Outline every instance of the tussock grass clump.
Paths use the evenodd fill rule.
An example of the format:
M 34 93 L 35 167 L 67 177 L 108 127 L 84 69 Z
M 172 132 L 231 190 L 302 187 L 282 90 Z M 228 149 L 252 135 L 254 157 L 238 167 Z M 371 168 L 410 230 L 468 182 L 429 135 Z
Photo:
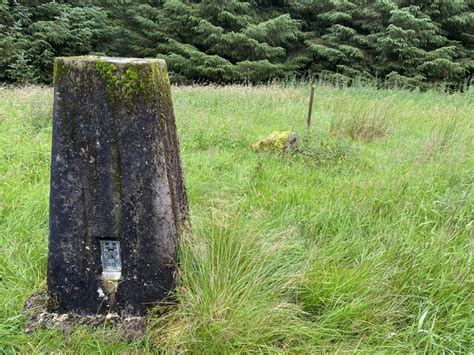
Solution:
M 4 104 L 8 106 L 10 110 L 15 110 L 21 116 L 22 120 L 18 120 L 17 124 L 22 124 L 26 126 L 35 133 L 42 129 L 46 129 L 50 128 L 53 107 L 52 106 L 53 97 L 52 92 L 45 87 L 39 86 L 23 86 L 9 89 L 4 88 L 0 88 L 0 99 L 4 100 Z M 0 120 L 3 118 L 0 115 Z
M 390 105 L 386 102 L 381 102 L 367 104 L 358 102 L 348 104 L 342 112 L 336 112 L 336 116 L 331 123 L 330 132 L 331 136 L 344 135 L 350 137 L 351 139 L 367 143 L 384 138 L 389 132 Z
M 177 308 L 162 319 L 154 319 L 157 323 L 153 326 L 154 338 L 157 348 L 169 348 L 175 351 L 183 351 L 215 353 L 271 351 L 300 345 L 310 331 L 310 324 L 304 320 L 304 315 L 299 306 L 292 301 L 293 290 L 305 267 L 305 249 L 302 241 L 297 238 L 292 231 L 277 232 L 254 217 L 244 217 L 233 211 L 214 210 L 207 225 L 194 226 L 194 234 L 188 234 L 182 239 L 180 257 L 181 269 Z
M 453 95 L 359 88 L 316 87 L 313 123 L 308 133 L 305 129 L 308 97 L 308 87 L 248 86 L 198 86 L 172 88 L 191 214 L 192 232 L 181 239 L 177 304 L 158 307 L 149 317 L 150 327 L 144 338 L 128 343 L 100 329 L 77 328 L 67 335 L 56 331 L 40 331 L 26 336 L 23 332 L 25 320 L 21 313 L 24 301 L 35 290 L 44 287 L 46 270 L 50 147 L 51 126 L 48 118 L 53 93 L 49 88 L 0 89 L 0 289 L 0 351 L 30 353 L 59 352 L 97 353 L 134 352 L 250 353 L 259 352 L 318 353 L 325 352 L 468 353 L 473 351 L 472 291 L 474 127 L 474 92 Z M 249 146 L 272 131 L 288 131 L 298 134 L 300 154 L 255 153 Z M 35 126 L 35 117 L 44 117 L 40 126 Z M 32 107 L 42 107 L 37 115 Z
M 466 137 L 464 132 L 474 129 L 472 122 L 467 122 L 461 119 L 456 115 L 449 117 L 431 132 L 427 139 L 425 146 L 422 153 L 419 158 L 420 163 L 435 156 L 441 157 L 444 156 L 449 156 L 453 151 L 455 146 L 462 147 L 466 145 Z

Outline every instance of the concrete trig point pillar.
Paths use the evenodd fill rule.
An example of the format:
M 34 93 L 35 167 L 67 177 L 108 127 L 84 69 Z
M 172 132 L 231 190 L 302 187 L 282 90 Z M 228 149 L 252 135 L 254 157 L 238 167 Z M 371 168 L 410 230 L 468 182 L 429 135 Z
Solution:
M 67 58 L 57 58 L 55 62 L 54 81 L 55 88 L 51 180 L 48 271 L 48 290 L 52 311 L 92 314 L 116 311 L 122 314 L 141 315 L 147 308 L 168 297 L 175 283 L 177 236 L 186 224 L 188 208 L 182 173 L 170 88 L 166 65 L 163 60 L 84 56 Z

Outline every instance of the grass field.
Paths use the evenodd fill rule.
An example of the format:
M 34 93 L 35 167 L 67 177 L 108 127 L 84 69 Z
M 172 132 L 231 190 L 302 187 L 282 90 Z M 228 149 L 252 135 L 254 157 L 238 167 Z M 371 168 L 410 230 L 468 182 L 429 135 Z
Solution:
M 433 92 L 379 91 L 369 88 L 339 88 L 317 86 L 312 129 L 306 134 L 304 129 L 309 87 L 229 87 L 174 87 L 173 94 L 194 232 L 181 240 L 180 262 L 179 305 L 162 317 L 150 316 L 150 328 L 143 339 L 130 343 L 105 335 L 104 329 L 78 328 L 66 335 L 54 330 L 24 334 L 23 303 L 31 292 L 45 287 L 52 101 L 52 88 L 0 89 L 0 352 L 55 352 L 108 353 L 121 351 L 217 353 L 246 352 L 334 352 L 338 351 L 403 352 L 474 352 L 473 248 L 474 224 L 474 92 L 450 95 Z M 272 152 L 254 152 L 249 145 L 275 130 L 293 130 L 298 134 L 300 154 L 283 155 Z

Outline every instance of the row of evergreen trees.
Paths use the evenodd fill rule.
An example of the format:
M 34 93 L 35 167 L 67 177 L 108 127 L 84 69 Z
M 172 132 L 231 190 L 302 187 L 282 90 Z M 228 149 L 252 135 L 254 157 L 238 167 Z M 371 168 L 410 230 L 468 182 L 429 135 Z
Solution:
M 425 87 L 437 82 L 447 82 L 453 86 L 469 85 L 474 72 L 474 0 L 147 0 L 31 1 L 11 0 L 0 4 L 0 82 L 51 82 L 53 57 L 94 53 L 120 56 L 159 57 L 166 59 L 175 82 L 262 82 L 275 78 L 307 76 L 348 84 L 354 80 L 409 87 Z

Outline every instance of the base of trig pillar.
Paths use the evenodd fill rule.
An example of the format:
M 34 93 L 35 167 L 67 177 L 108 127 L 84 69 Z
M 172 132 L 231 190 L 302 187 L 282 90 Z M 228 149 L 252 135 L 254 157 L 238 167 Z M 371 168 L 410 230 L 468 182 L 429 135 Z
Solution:
M 145 316 L 122 316 L 117 313 L 100 314 L 92 315 L 84 315 L 72 313 L 57 313 L 49 311 L 48 305 L 50 301 L 46 292 L 36 292 L 29 297 L 24 306 L 24 314 L 27 319 L 25 327 L 25 333 L 29 333 L 43 329 L 50 329 L 59 330 L 65 333 L 69 333 L 77 326 L 84 326 L 93 330 L 96 328 L 106 332 L 109 337 L 116 337 L 130 341 L 136 340 L 145 334 L 147 324 Z

